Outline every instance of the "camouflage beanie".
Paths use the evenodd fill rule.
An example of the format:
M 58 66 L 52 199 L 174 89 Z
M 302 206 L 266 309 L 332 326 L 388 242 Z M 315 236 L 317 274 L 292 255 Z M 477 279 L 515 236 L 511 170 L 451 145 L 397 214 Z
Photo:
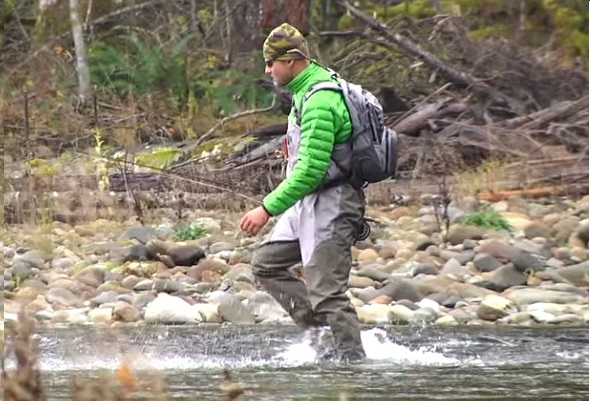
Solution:
M 271 31 L 264 43 L 263 48 L 263 55 L 266 62 L 277 60 L 289 60 L 305 58 L 309 59 L 309 52 L 306 40 L 300 32 L 295 28 L 287 23 L 284 23 Z

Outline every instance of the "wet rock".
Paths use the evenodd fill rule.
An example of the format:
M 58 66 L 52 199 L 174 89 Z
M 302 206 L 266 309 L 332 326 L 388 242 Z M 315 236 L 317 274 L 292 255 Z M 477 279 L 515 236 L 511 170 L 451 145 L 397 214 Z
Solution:
M 366 305 L 356 308 L 356 312 L 360 323 L 364 324 L 379 325 L 388 324 L 393 322 L 394 317 L 390 307 L 386 305 L 376 304 Z
M 247 303 L 247 310 L 255 316 L 257 321 L 262 322 L 276 322 L 288 316 L 287 312 L 280 305 L 270 294 L 262 291 L 256 291 L 249 299 Z
M 218 309 L 219 313 L 223 320 L 236 324 L 253 324 L 256 322 L 256 318 L 244 305 L 238 297 L 227 293 L 228 296 L 220 299 Z
M 92 298 L 88 301 L 90 305 L 94 307 L 99 306 L 103 304 L 109 303 L 113 303 L 117 302 L 119 295 L 120 294 L 114 291 L 105 291 L 93 298 Z
M 531 271 L 541 271 L 545 269 L 544 265 L 539 258 L 521 251 L 513 256 L 510 260 L 517 270 L 522 272 Z
M 113 316 L 115 320 L 128 323 L 137 321 L 141 319 L 141 315 L 139 311 L 129 303 L 123 301 L 119 301 L 115 303 L 113 310 Z
M 437 275 L 440 273 L 439 269 L 432 265 L 428 264 L 420 264 L 414 268 L 412 272 L 413 277 L 417 276 L 421 274 L 428 275 Z
M 187 302 L 180 298 L 163 293 L 160 293 L 152 302 L 147 305 L 144 316 L 145 323 L 179 324 L 194 323 L 199 323 L 201 320 L 201 315 Z
M 201 315 L 201 321 L 208 323 L 222 323 L 222 320 L 219 314 L 218 309 L 218 304 L 198 303 L 192 306 L 195 311 Z
M 479 318 L 484 320 L 491 321 L 495 321 L 507 315 L 511 304 L 509 300 L 503 297 L 494 295 L 487 295 L 484 299 L 478 308 L 476 313 Z
M 99 308 L 92 310 L 88 313 L 88 317 L 91 322 L 97 324 L 103 324 L 110 323 L 112 319 L 112 314 L 113 308 Z
M 452 326 L 457 325 L 460 323 L 451 315 L 446 315 L 439 318 L 433 323 L 434 325 L 445 326 Z

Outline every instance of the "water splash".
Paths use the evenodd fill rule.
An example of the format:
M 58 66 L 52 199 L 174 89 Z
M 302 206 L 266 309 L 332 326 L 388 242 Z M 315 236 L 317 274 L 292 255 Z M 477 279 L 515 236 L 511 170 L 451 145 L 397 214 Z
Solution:
M 448 357 L 439 352 L 433 351 L 429 349 L 431 347 L 421 347 L 417 349 L 412 349 L 408 346 L 397 344 L 389 339 L 385 330 L 378 328 L 374 328 L 369 330 L 361 332 L 361 337 L 368 361 L 367 362 L 373 361 L 388 362 L 401 364 L 426 365 L 457 365 L 463 362 L 455 358 Z M 315 361 L 318 357 L 316 349 L 313 344 L 314 342 L 313 336 L 318 334 L 307 334 L 302 341 L 292 344 L 284 351 L 279 354 L 275 359 L 283 362 L 288 365 L 293 365 L 311 363 Z
M 40 369 L 48 371 L 85 370 L 114 370 L 120 365 L 123 358 L 136 370 L 174 370 L 272 367 L 277 368 L 285 368 L 298 367 L 318 363 L 318 335 L 321 342 L 331 335 L 327 328 L 320 331 L 308 331 L 302 335 L 288 336 L 278 335 L 273 345 L 254 342 L 242 347 L 236 346 L 235 342 L 226 338 L 222 341 L 213 334 L 213 343 L 206 347 L 195 345 L 191 338 L 173 336 L 168 331 L 155 333 L 150 336 L 140 335 L 123 344 L 110 338 L 104 343 L 98 341 L 88 344 L 89 339 L 76 338 L 84 347 L 76 346 L 72 343 L 67 347 L 67 351 L 63 353 L 63 341 L 40 336 L 41 348 L 46 348 L 39 359 Z M 444 344 L 437 342 L 417 347 L 410 344 L 400 344 L 390 337 L 385 329 L 373 328 L 362 331 L 361 336 L 367 356 L 366 364 L 394 364 L 431 366 L 482 365 L 481 359 L 475 358 L 462 358 L 463 360 L 445 354 Z M 7 369 L 15 367 L 13 361 L 8 360 Z M 62 352 L 56 351 L 61 348 Z

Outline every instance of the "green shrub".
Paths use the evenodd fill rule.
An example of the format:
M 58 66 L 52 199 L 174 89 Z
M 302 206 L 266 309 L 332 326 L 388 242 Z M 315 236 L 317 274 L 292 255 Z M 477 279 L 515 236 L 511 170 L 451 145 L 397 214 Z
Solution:
M 499 213 L 492 210 L 477 212 L 471 213 L 464 217 L 463 224 L 477 226 L 488 229 L 501 230 L 513 231 L 514 227 Z
M 202 226 L 196 225 L 186 225 L 188 226 L 183 226 L 177 229 L 174 236 L 178 240 L 183 241 L 194 240 L 202 237 L 206 234 L 206 230 Z

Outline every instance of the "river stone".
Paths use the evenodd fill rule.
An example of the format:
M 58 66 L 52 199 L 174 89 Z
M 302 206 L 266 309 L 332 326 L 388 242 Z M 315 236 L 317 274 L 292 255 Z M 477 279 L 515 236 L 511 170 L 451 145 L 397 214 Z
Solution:
M 391 282 L 378 291 L 379 295 L 386 295 L 390 297 L 394 300 L 408 299 L 414 302 L 420 301 L 424 297 L 421 295 L 410 280 L 399 279 Z
M 46 292 L 46 290 L 40 288 L 34 287 L 24 287 L 19 288 L 17 293 L 20 300 L 31 300 L 36 299 L 39 295 L 43 296 Z
M 158 237 L 158 233 L 154 228 L 146 226 L 136 226 L 130 228 L 123 234 L 122 239 L 127 240 L 134 239 L 138 241 L 142 244 L 147 244 L 149 241 Z
M 143 280 L 144 280 L 144 278 L 133 275 L 128 275 L 130 276 L 127 276 L 121 280 L 121 285 L 125 288 L 129 289 L 133 289 L 137 284 Z
M 490 272 L 495 270 L 502 266 L 502 263 L 492 256 L 488 254 L 484 253 L 478 253 L 473 260 L 474 265 L 479 271 L 486 272 Z
M 433 324 L 435 325 L 446 326 L 450 326 L 457 325 L 460 323 L 451 315 L 446 315 L 437 319 Z
M 587 287 L 589 284 L 588 276 L 589 278 L 589 263 L 590 262 L 586 261 L 581 263 L 573 265 L 563 267 L 558 269 L 557 272 L 560 276 L 564 278 L 574 285 L 581 287 Z
M 452 295 L 445 298 L 444 299 L 440 304 L 445 307 L 448 308 L 455 308 L 456 304 L 464 300 L 460 297 L 455 295 Z
M 148 304 L 145 311 L 144 318 L 146 323 L 178 324 L 187 323 L 199 323 L 201 320 L 201 315 L 187 302 L 180 298 L 163 293 L 159 293 L 155 300 Z
M 122 262 L 137 261 L 144 261 L 151 260 L 152 256 L 147 246 L 143 244 L 134 244 L 124 249 L 122 258 Z
M 103 304 L 109 303 L 113 303 L 117 302 L 119 295 L 119 293 L 115 291 L 106 291 L 101 293 L 95 297 L 88 300 L 89 304 L 94 307 L 99 306 Z
M 225 251 L 233 251 L 236 247 L 236 245 L 228 242 L 218 242 L 211 244 L 209 247 L 209 253 L 214 254 L 216 254 Z
M 372 299 L 367 303 L 371 304 L 390 304 L 393 300 L 390 296 L 382 294 L 383 295 L 378 295 L 378 296 Z
M 357 271 L 356 275 L 363 277 L 367 277 L 373 280 L 382 282 L 392 277 L 391 275 L 383 271 L 371 264 L 372 265 L 367 265 L 363 266 Z
M 571 249 L 571 259 L 575 261 L 587 261 L 589 258 L 589 250 L 585 248 L 577 247 L 575 247 Z
M 523 288 L 521 289 L 507 290 L 503 295 L 518 305 L 521 306 L 532 304 L 539 302 L 544 302 L 562 304 L 583 304 L 584 302 L 588 302 L 588 298 L 583 296 L 567 292 L 544 289 L 536 288 Z
M 113 315 L 115 319 L 119 321 L 128 323 L 133 322 L 140 320 L 141 316 L 140 312 L 134 307 L 128 303 L 123 301 L 119 301 L 115 303 L 113 310 Z
M 196 312 L 200 314 L 202 321 L 208 323 L 222 323 L 222 320 L 219 314 L 218 309 L 218 304 L 200 303 L 191 306 Z
M 426 275 L 438 275 L 440 272 L 438 268 L 432 265 L 428 264 L 420 264 L 414 268 L 412 272 L 413 277 L 417 276 L 421 274 Z
M 235 281 L 243 281 L 248 283 L 255 284 L 256 283 L 256 279 L 252 271 L 252 267 L 248 265 L 244 264 L 239 264 L 232 267 L 223 277 L 223 279 L 227 279 Z
M 517 248 L 506 243 L 500 240 L 492 239 L 486 239 L 481 241 L 476 249 L 477 252 L 481 253 L 485 253 L 490 255 L 496 258 L 501 259 L 506 261 L 510 260 L 514 257 L 523 252 Z
M 255 316 L 248 310 L 237 296 L 227 293 L 228 297 L 223 298 L 219 304 L 218 309 L 220 315 L 224 321 L 230 322 L 233 324 L 254 324 L 256 320 Z
M 61 258 L 57 258 L 51 261 L 51 267 L 52 269 L 63 270 L 67 269 L 71 267 L 75 264 L 75 262 L 72 258 L 68 257 L 65 257 Z
M 17 261 L 13 263 L 10 269 L 11 276 L 15 278 L 20 281 L 22 281 L 30 277 L 35 276 L 38 270 L 26 262 L 22 261 Z
M 44 254 L 40 251 L 32 250 L 26 252 L 23 254 L 16 255 L 13 260 L 13 264 L 18 261 L 27 264 L 28 266 L 42 270 L 45 266 L 45 259 Z
M 192 245 L 182 245 L 170 247 L 168 250 L 168 254 L 172 260 L 175 266 L 192 266 L 196 264 L 205 257 L 205 253 L 204 249 L 199 246 L 190 244 Z
M 353 295 L 358 298 L 365 303 L 368 303 L 375 298 L 380 295 L 380 290 L 376 290 L 374 286 L 369 286 L 364 288 L 358 289 L 354 288 L 352 291 Z
M 255 316 L 257 321 L 262 322 L 277 322 L 288 316 L 287 312 L 280 305 L 271 295 L 263 291 L 256 291 L 248 300 L 246 306 L 250 313 Z
M 202 217 L 195 219 L 191 224 L 191 226 L 194 226 L 201 227 L 206 231 L 210 233 L 218 231 L 221 231 L 222 227 L 221 222 L 221 220 L 215 219 L 208 217 Z
M 455 309 L 449 312 L 450 317 L 451 316 L 460 323 L 466 323 L 472 320 L 477 317 L 474 313 L 460 309 Z
M 77 281 L 91 287 L 95 288 L 104 282 L 105 273 L 104 269 L 97 266 L 88 266 L 79 272 L 73 275 L 72 278 Z
M 538 221 L 533 221 L 524 228 L 524 234 L 527 239 L 532 239 L 537 237 L 550 238 L 553 236 L 554 232 L 552 228 L 546 224 L 542 222 Z
M 426 306 L 425 308 L 421 308 L 413 312 L 411 317 L 408 321 L 408 323 L 431 323 L 438 319 L 438 313 L 430 308 Z
M 390 324 L 393 320 L 393 314 L 390 307 L 386 305 L 376 304 L 369 305 L 364 305 L 364 306 L 355 308 L 358 318 L 359 322 L 363 324 L 377 325 Z
M 91 310 L 88 314 L 88 317 L 91 322 L 97 324 L 105 324 L 111 322 L 112 318 L 113 308 L 99 308 Z
M 131 303 L 132 306 L 138 310 L 142 310 L 144 308 L 149 304 L 156 299 L 157 295 L 158 294 L 154 291 L 151 291 L 143 293 L 139 294 L 136 294 Z
M 348 281 L 348 286 L 352 288 L 365 288 L 370 287 L 374 285 L 374 280 L 371 279 L 367 277 L 363 277 L 351 274 Z
M 461 277 L 467 274 L 467 267 L 462 266 L 460 262 L 453 258 L 445 263 L 439 273 L 439 274 L 444 275 L 448 275 L 452 276 Z
M 412 319 L 414 311 L 406 306 L 399 303 L 390 307 L 390 313 L 391 311 L 390 319 L 393 324 L 406 324 Z
M 55 312 L 51 317 L 51 323 L 62 323 L 79 324 L 83 324 L 88 322 L 88 308 L 81 308 L 77 309 L 60 310 Z
M 223 275 L 229 272 L 232 267 L 221 261 L 213 259 L 204 259 L 196 266 L 192 266 L 188 269 L 186 275 L 200 281 L 205 271 L 209 271 L 217 273 L 220 275 Z
M 461 244 L 467 239 L 479 239 L 483 238 L 484 230 L 478 227 L 458 224 L 453 224 L 450 228 L 447 236 L 447 240 L 453 245 Z
M 527 280 L 527 276 L 515 268 L 513 264 L 509 263 L 493 271 L 490 275 L 489 280 L 494 283 L 497 287 L 502 288 L 499 292 L 503 291 L 505 289 L 513 286 L 522 285 L 526 284 Z
M 49 303 L 75 307 L 79 306 L 81 302 L 79 298 L 67 289 L 63 288 L 51 288 L 46 294 L 46 299 Z
M 511 307 L 511 302 L 507 299 L 503 297 L 494 295 L 487 295 L 477 309 L 476 313 L 479 318 L 485 320 L 490 321 L 494 321 L 507 315 L 507 310 Z
M 375 250 L 371 248 L 367 248 L 367 249 L 362 250 L 357 257 L 357 261 L 360 262 L 373 262 L 377 260 L 379 256 L 376 250 Z
M 434 300 L 430 298 L 425 298 L 415 304 L 421 308 L 429 308 L 436 312 L 437 314 L 440 313 L 441 307 L 440 309 L 440 304 Z
M 531 271 L 535 272 L 544 270 L 545 268 L 544 264 L 536 257 L 532 255 L 522 251 L 513 256 L 510 260 L 516 269 L 521 272 Z

